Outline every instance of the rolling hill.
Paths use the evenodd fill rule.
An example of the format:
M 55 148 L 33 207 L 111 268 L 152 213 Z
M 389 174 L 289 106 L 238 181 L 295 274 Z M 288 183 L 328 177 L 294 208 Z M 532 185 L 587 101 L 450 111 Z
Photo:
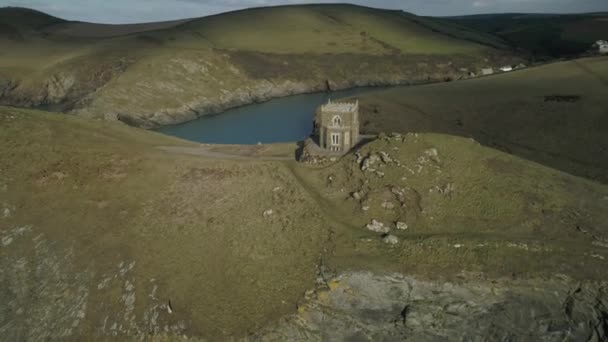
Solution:
M 366 85 L 409 84 L 458 78 L 484 67 L 520 62 L 500 39 L 459 26 L 401 12 L 346 5 L 308 5 L 251 9 L 202 18 L 171 22 L 131 25 L 104 25 L 64 21 L 28 10 L 9 8 L 0 9 L 0 24 L 11 34 L 0 35 L 0 103 L 73 112 L 82 116 L 122 120 L 133 125 L 151 127 L 184 121 L 231 107 L 291 94 Z

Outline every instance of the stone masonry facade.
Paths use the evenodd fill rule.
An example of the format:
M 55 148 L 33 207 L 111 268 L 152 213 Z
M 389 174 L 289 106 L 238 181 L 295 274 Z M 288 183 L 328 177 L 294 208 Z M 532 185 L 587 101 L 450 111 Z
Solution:
M 319 146 L 322 149 L 335 154 L 342 154 L 347 152 L 359 142 L 359 105 L 358 101 L 352 102 L 331 102 L 331 100 L 326 104 L 321 106 L 317 111 L 315 119 L 315 135 Z

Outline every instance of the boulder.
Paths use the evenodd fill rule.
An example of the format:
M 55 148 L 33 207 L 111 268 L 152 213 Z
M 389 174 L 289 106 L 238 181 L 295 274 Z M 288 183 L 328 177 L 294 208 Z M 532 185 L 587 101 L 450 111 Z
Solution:
M 393 161 L 389 154 L 383 151 L 379 152 L 381 159 L 385 164 L 392 163 Z
M 399 230 L 407 230 L 409 228 L 407 224 L 403 222 L 396 222 L 396 228 Z
M 394 209 L 395 205 L 391 202 L 386 201 L 388 202 L 383 202 L 381 205 L 382 208 L 389 210 Z
M 377 157 L 379 156 L 375 154 L 371 154 L 371 155 L 364 159 L 361 167 L 361 171 L 372 170 L 374 169 L 370 168 L 379 161 L 380 161 L 380 157 Z
M 387 244 L 394 245 L 398 244 L 399 242 L 399 238 L 393 235 L 388 234 L 384 236 L 383 235 L 382 241 Z
M 387 234 L 390 230 L 391 229 L 383 224 L 383 223 L 373 219 L 370 224 L 367 224 L 366 227 L 368 230 L 379 233 Z

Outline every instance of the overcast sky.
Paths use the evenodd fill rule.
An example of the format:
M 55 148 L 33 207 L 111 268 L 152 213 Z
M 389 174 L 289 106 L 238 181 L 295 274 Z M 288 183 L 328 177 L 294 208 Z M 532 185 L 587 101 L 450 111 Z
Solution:
M 338 1 L 315 0 L 311 1 L 303 0 L 167 0 L 8 0 L 0 0 L 0 7 L 7 6 L 18 6 L 32 8 L 66 19 L 94 22 L 113 23 L 122 23 L 145 22 L 197 17 L 250 7 L 303 3 L 333 3 Z M 364 0 L 352 0 L 347 2 L 374 7 L 400 9 L 420 15 L 432 15 L 437 16 L 486 13 L 517 12 L 571 13 L 608 11 L 608 0 Z

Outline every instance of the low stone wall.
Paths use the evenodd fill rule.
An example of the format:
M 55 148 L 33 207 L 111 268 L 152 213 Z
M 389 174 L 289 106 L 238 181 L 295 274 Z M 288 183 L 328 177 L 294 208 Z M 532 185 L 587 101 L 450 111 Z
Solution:
M 304 163 L 316 165 L 320 165 L 328 163 L 337 161 L 344 153 L 340 153 L 323 149 L 311 138 L 309 138 L 303 142 L 300 151 L 298 154 L 298 161 Z
M 313 138 L 309 138 L 300 144 L 300 148 L 297 154 L 297 160 L 300 162 L 316 165 L 320 165 L 337 161 L 338 159 L 352 151 L 355 151 L 364 145 L 376 139 L 377 135 L 360 135 L 358 143 L 349 151 L 341 152 L 336 152 L 322 149 Z

